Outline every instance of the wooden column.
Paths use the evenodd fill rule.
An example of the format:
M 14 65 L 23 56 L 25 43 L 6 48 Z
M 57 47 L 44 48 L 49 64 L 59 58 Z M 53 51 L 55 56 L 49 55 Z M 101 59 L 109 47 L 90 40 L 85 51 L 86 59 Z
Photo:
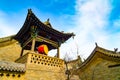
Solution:
M 23 54 L 24 49 L 22 48 L 20 56 L 20 58 Z
M 32 42 L 31 51 L 34 51 L 35 47 L 35 38 L 33 38 Z
M 35 43 L 37 35 L 37 26 L 32 26 L 31 28 L 31 32 L 32 42 L 31 51 L 34 51 L 35 47 Z
M 58 47 L 57 52 L 57 58 L 60 58 L 60 47 Z

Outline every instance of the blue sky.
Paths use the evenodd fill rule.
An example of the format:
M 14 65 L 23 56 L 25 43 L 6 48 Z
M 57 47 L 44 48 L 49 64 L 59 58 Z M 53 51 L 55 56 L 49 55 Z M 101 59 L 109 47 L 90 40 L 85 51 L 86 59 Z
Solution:
M 103 47 L 107 49 L 114 50 L 115 47 L 120 48 L 120 41 L 119 43 L 120 37 L 120 1 L 118 0 L 11 0 L 13 1 L 7 0 L 1 0 L 0 5 L 0 37 L 8 36 L 9 35 L 16 34 L 22 26 L 25 20 L 27 13 L 27 11 L 30 7 L 32 10 L 40 20 L 44 22 L 45 20 L 46 22 L 47 18 L 50 18 L 50 21 L 53 27 L 54 28 L 61 31 L 69 32 L 73 32 L 77 35 L 76 36 L 73 41 L 73 39 L 68 40 L 66 43 L 61 46 L 61 57 L 64 57 L 66 53 L 71 55 L 69 56 L 75 58 L 77 54 L 75 53 L 77 52 L 76 48 L 77 46 L 79 50 L 79 54 L 80 54 L 82 58 L 87 58 L 95 47 L 95 42 L 97 42 L 99 46 Z

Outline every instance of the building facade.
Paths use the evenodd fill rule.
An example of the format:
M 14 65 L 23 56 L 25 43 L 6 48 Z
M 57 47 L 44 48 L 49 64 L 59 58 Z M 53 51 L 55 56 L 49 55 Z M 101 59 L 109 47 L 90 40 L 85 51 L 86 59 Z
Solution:
M 68 78 L 69 76 L 69 80 L 79 80 L 79 76 L 76 71 L 82 63 L 81 57 L 79 56 L 78 55 L 77 59 L 71 60 L 66 62 L 66 74 Z
M 80 80 L 120 80 L 120 53 L 115 51 L 111 51 L 100 47 L 98 46 L 96 46 L 96 47 L 91 54 L 79 67 L 76 71 L 79 76 Z
M 22 27 L 19 32 L 15 35 L 9 36 L 4 38 L 0 38 L 0 80 L 63 80 L 67 79 L 65 73 L 65 67 L 64 60 L 60 59 L 60 48 L 61 44 L 68 40 L 71 37 L 75 35 L 72 33 L 65 33 L 55 30 L 51 25 L 49 21 L 49 19 L 45 22 L 44 23 L 40 21 L 32 11 L 33 10 L 29 9 L 28 12 L 26 19 Z M 46 54 L 48 54 L 47 52 L 51 50 L 53 49 L 57 49 L 57 52 L 56 57 L 51 57 Z M 39 50 L 41 50 L 42 51 L 38 51 L 38 46 L 44 45 L 47 47 L 42 46 Z M 48 51 L 46 51 L 47 49 Z
M 93 51 L 87 59 L 83 62 L 82 61 L 79 55 L 76 60 L 74 60 L 66 62 L 64 60 L 60 59 L 60 48 L 61 44 L 68 40 L 71 37 L 75 35 L 72 33 L 66 33 L 55 30 L 52 26 L 49 21 L 49 19 L 45 22 L 44 23 L 39 20 L 33 12 L 29 8 L 28 13 L 26 19 L 22 27 L 19 32 L 15 35 L 9 36 L 4 38 L 0 38 L 0 80 L 120 80 L 120 53 L 119 51 L 118 53 L 116 48 L 115 51 L 111 51 L 100 47 L 97 44 Z M 44 52 L 38 52 L 38 47 L 43 44 L 47 46 L 49 51 L 53 49 L 57 49 L 57 53 L 55 57 L 52 57 L 48 56 L 44 48 L 40 49 Z

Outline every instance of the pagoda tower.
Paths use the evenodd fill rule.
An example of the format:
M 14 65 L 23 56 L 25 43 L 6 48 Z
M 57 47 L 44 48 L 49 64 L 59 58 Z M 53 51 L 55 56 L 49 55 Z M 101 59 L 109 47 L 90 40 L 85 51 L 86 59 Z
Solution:
M 22 48 L 21 51 L 20 57 L 14 62 L 19 63 L 21 63 L 26 65 L 26 71 L 24 77 L 25 79 L 23 80 L 64 80 L 66 79 L 65 68 L 64 60 L 60 59 L 60 47 L 62 43 L 63 43 L 71 37 L 75 35 L 72 33 L 65 33 L 55 30 L 52 26 L 49 21 L 49 19 L 45 22 L 44 23 L 39 20 L 31 10 L 30 8 L 28 11 L 28 13 L 24 24 L 20 30 L 14 37 L 20 44 Z M 51 57 L 47 55 L 47 52 L 53 49 L 57 49 L 57 56 L 55 57 Z M 25 53 L 24 50 L 26 50 L 30 51 Z M 25 54 L 23 54 L 24 52 Z
M 37 49 L 40 45 L 45 44 L 43 45 L 47 45 L 48 49 L 48 50 L 57 49 L 57 56 L 59 59 L 60 55 L 60 51 L 59 49 L 62 43 L 63 43 L 71 37 L 75 35 L 72 33 L 65 33 L 58 31 L 54 29 L 53 28 L 50 23 L 49 20 L 49 19 L 45 22 L 44 23 L 39 20 L 32 11 L 31 9 L 28 9 L 28 13 L 25 21 L 24 24 L 20 30 L 15 36 L 14 38 L 18 41 L 20 42 L 22 49 L 20 57 L 21 56 L 23 55 L 23 51 L 26 50 L 37 51 Z

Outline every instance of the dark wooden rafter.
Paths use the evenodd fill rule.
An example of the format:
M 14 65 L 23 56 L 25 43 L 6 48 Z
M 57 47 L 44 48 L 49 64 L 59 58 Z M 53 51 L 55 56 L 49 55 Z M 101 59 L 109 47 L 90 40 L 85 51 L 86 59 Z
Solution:
M 59 59 L 60 55 L 60 47 L 58 47 L 57 50 L 57 56 Z
M 46 32 L 47 34 L 51 34 L 49 35 L 54 38 L 56 42 L 57 41 L 61 41 L 63 43 L 65 41 L 70 38 L 70 37 L 74 35 L 73 33 L 66 33 L 60 32 L 54 29 L 49 27 L 40 21 L 34 14 L 35 13 L 31 13 L 33 12 L 29 10 L 26 21 L 25 22 L 23 26 L 16 36 L 17 39 L 18 37 L 19 41 L 21 37 L 22 38 L 25 34 L 26 36 L 26 32 L 28 35 L 28 31 L 29 31 L 31 26 L 37 26 L 38 31 L 39 30 L 42 30 Z M 65 40 L 63 41 L 60 40 Z
M 33 18 L 30 18 L 28 19 L 29 12 L 28 14 L 24 24 L 23 25 L 23 26 L 20 30 L 20 31 L 16 34 L 15 39 L 17 38 L 18 40 L 20 36 L 20 39 L 27 31 L 28 30 L 30 25 L 31 25 L 32 19 Z M 29 17 L 30 17 L 30 16 L 29 15 Z
M 48 27 L 44 27 L 43 25 L 43 27 L 39 25 L 38 24 L 38 29 L 45 31 L 46 33 L 57 41 L 61 41 L 63 37 L 65 41 L 70 37 L 73 35 L 71 34 L 67 33 L 69 34 L 65 33 L 59 32 L 52 29 Z M 64 42 L 64 41 L 63 40 L 63 42 Z
M 20 56 L 20 58 L 23 54 L 24 49 L 22 48 Z
M 25 41 L 22 45 L 22 49 L 23 48 L 29 43 L 33 40 L 32 39 L 31 36 L 29 39 Z
M 57 42 L 51 40 L 43 37 L 42 36 L 38 36 L 37 38 L 36 36 L 36 41 L 40 41 L 38 42 L 42 41 L 40 42 L 45 42 L 50 44 L 57 48 L 59 47 Z
M 24 47 L 26 47 L 28 43 L 29 44 L 32 40 L 31 36 L 29 39 L 22 44 L 22 48 L 20 56 L 22 56 L 23 55 Z
M 54 29 L 49 27 L 43 23 L 32 13 L 31 17 L 32 19 L 32 23 L 33 21 L 34 25 L 38 27 L 38 29 L 42 30 L 48 33 L 49 35 L 50 33 L 52 37 L 53 34 L 53 36 L 56 40 L 61 41 L 63 37 L 64 39 L 64 41 L 63 42 L 67 40 L 68 39 L 70 39 L 68 38 L 75 35 L 72 33 L 63 33 L 58 31 Z
M 38 35 L 40 35 L 46 38 L 56 42 L 60 41 L 60 38 L 55 36 L 55 35 L 48 32 L 43 31 L 44 30 L 39 30 Z M 43 33 L 44 32 L 44 35 L 42 35 Z

